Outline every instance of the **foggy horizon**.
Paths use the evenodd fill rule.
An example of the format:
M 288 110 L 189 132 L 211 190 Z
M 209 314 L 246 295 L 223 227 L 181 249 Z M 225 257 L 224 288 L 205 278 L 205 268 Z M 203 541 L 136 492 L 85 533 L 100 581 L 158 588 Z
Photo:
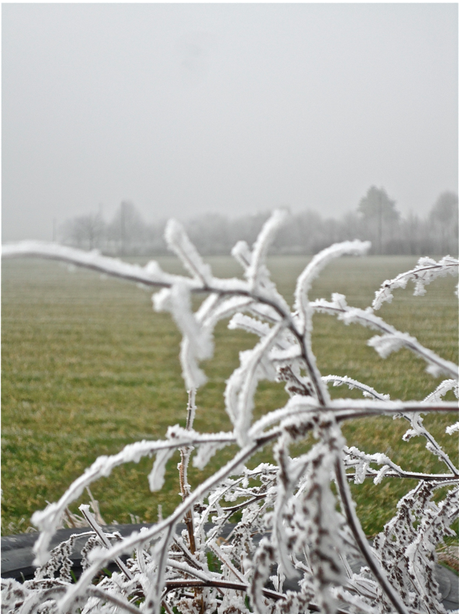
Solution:
M 122 201 L 132 201 L 147 223 L 169 218 L 189 219 L 209 212 L 234 218 L 287 206 L 294 213 L 306 210 L 318 211 L 323 217 L 339 217 L 354 210 L 371 185 L 384 188 L 404 217 L 411 212 L 424 217 L 442 192 L 458 190 L 458 57 L 456 4 L 3 4 L 2 9 L 2 125 L 2 240 L 52 239 L 54 226 L 76 216 L 102 211 L 106 220 L 112 217 Z

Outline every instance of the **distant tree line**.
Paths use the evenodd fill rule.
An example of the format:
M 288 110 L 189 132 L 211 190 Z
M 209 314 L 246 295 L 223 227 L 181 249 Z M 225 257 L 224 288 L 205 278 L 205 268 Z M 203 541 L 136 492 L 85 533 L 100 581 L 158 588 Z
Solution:
M 315 211 L 307 210 L 293 215 L 277 236 L 272 252 L 282 254 L 314 254 L 332 243 L 357 238 L 372 241 L 372 252 L 376 254 L 438 254 L 456 255 L 458 251 L 458 195 L 452 192 L 444 192 L 440 194 L 427 216 L 421 217 L 412 212 L 404 219 L 384 189 L 371 186 L 354 211 L 346 213 L 341 218 L 325 218 Z M 60 230 L 60 240 L 67 244 L 90 250 L 96 248 L 107 254 L 118 255 L 159 255 L 168 252 L 163 236 L 166 220 L 148 224 L 131 201 L 122 201 L 112 220 L 106 223 L 101 212 L 78 216 L 67 221 Z M 264 212 L 231 219 L 221 214 L 209 213 L 182 221 L 191 239 L 197 246 L 202 254 L 228 254 L 236 242 L 242 239 L 252 244 L 270 212 Z

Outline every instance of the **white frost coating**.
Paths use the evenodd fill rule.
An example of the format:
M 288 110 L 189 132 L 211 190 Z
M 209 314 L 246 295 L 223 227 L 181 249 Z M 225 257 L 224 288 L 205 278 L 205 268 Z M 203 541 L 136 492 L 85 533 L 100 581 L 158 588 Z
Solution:
M 312 282 L 329 262 L 336 258 L 346 255 L 363 255 L 368 252 L 371 246 L 369 241 L 364 242 L 357 240 L 355 241 L 348 241 L 335 244 L 324 250 L 323 250 L 312 259 L 298 279 L 295 294 L 295 309 L 301 314 L 306 310 L 305 304 L 308 300 L 308 295 Z
M 252 258 L 252 254 L 249 247 L 245 241 L 238 241 L 232 249 L 231 253 L 234 258 L 242 267 L 245 272 L 250 265 Z
M 192 342 L 189 337 L 183 336 L 180 347 L 180 360 L 182 367 L 182 375 L 187 388 L 192 388 L 197 389 L 202 386 L 207 382 L 207 378 L 203 370 L 199 368 L 197 358 L 198 358 L 196 350 L 200 347 Z M 201 358 L 211 357 L 211 354 L 207 356 L 200 353 Z
M 212 330 L 204 326 L 200 326 L 191 310 L 191 300 L 188 288 L 181 284 L 175 284 L 170 290 L 168 295 L 163 291 L 159 293 L 159 297 L 155 296 L 155 306 L 170 310 L 183 336 L 180 356 L 185 383 L 188 389 L 197 388 L 206 382 L 205 374 L 198 366 L 198 361 L 210 358 L 213 352 Z
M 390 470 L 390 466 L 388 465 L 384 465 L 378 472 L 376 476 L 372 482 L 376 485 L 380 484 L 385 476 Z
M 456 398 L 459 398 L 459 385 L 457 380 L 453 379 L 448 379 L 440 383 L 438 387 L 423 400 L 424 403 L 434 403 L 439 402 L 448 391 L 454 390 Z
M 426 440 L 426 449 L 440 458 L 447 466 L 453 474 L 459 475 L 459 472 L 447 454 L 428 430 L 424 426 L 421 412 L 416 412 L 408 416 L 404 416 L 409 420 L 411 427 L 403 436 L 403 441 L 409 441 L 412 437 L 423 436 Z M 422 406 L 431 403 L 441 403 L 441 397 L 451 388 L 450 383 L 456 384 L 457 389 L 457 383 L 453 380 L 444 380 L 432 394 L 427 396 L 422 402 Z
M 425 294 L 425 285 L 427 285 L 439 277 L 445 276 L 448 274 L 456 274 L 459 266 L 459 260 L 455 259 L 450 256 L 446 256 L 437 263 L 434 259 L 424 257 L 419 260 L 415 268 L 399 275 L 395 278 L 391 280 L 386 280 L 381 286 L 380 290 L 375 292 L 375 298 L 372 305 L 375 310 L 379 309 L 383 302 L 391 302 L 393 298 L 392 290 L 399 288 L 405 288 L 409 280 L 415 282 L 414 296 L 419 296 Z
M 222 431 L 218 433 L 209 433 L 203 434 L 198 432 L 193 429 L 181 427 L 180 425 L 175 425 L 168 428 L 167 433 L 168 440 L 176 447 L 187 446 L 199 446 L 203 444 L 213 443 L 234 443 L 235 441 L 234 433 Z
M 224 299 L 220 298 L 220 300 L 215 302 L 209 309 L 204 311 L 204 304 L 202 305 L 203 310 L 199 309 L 196 315 L 196 319 L 201 325 L 205 326 L 209 329 L 213 329 L 220 320 L 230 317 L 236 312 L 250 309 L 253 299 L 245 297 L 234 296 Z
M 388 413 L 389 414 L 403 413 L 408 411 L 412 412 L 415 407 L 423 412 L 433 411 L 439 407 L 439 404 L 425 404 L 418 401 L 411 401 L 407 402 L 390 400 L 385 401 L 375 400 L 353 399 L 340 398 L 332 400 L 329 407 L 334 410 L 348 409 L 351 408 L 357 411 L 363 411 L 365 410 L 374 411 L 380 414 Z M 457 403 L 443 402 L 440 405 L 452 412 L 457 407 Z
M 170 288 L 164 288 L 158 292 L 157 292 L 152 295 L 152 300 L 154 308 L 157 312 L 167 311 L 171 311 L 172 308 Z
M 57 529 L 63 514 L 68 505 L 82 494 L 87 486 L 101 477 L 108 477 L 113 469 L 118 466 L 130 462 L 138 462 L 142 457 L 149 456 L 161 449 L 170 448 L 171 444 L 167 442 L 157 441 L 142 441 L 126 446 L 119 454 L 112 456 L 101 456 L 74 482 L 57 503 L 49 504 L 45 510 L 35 512 L 32 517 L 32 522 L 41 532 L 34 547 L 36 565 L 43 565 L 48 559 L 49 554 L 47 550 L 52 536 Z
M 244 310 L 250 307 L 253 302 L 252 298 L 238 296 L 234 296 L 224 300 L 224 301 L 216 307 L 212 314 L 212 318 L 217 321 L 230 316 L 238 310 Z
M 313 397 L 306 397 L 297 395 L 292 397 L 291 397 L 284 408 L 272 411 L 255 422 L 251 428 L 249 434 L 249 438 L 253 439 L 258 436 L 270 426 L 295 415 L 298 419 L 305 414 L 310 414 L 320 408 L 317 400 Z
M 142 457 L 150 456 L 163 450 L 174 450 L 184 445 L 203 444 L 216 441 L 232 443 L 236 440 L 231 434 L 225 433 L 206 435 L 201 435 L 192 431 L 188 431 L 177 426 L 170 428 L 168 432 L 176 434 L 171 441 L 142 441 L 130 444 L 117 454 L 112 456 L 101 456 L 74 482 L 57 503 L 49 504 L 44 510 L 35 512 L 32 517 L 32 522 L 41 532 L 34 546 L 34 551 L 36 555 L 35 564 L 44 565 L 48 559 L 49 554 L 47 550 L 50 540 L 57 529 L 65 509 L 84 492 L 85 488 L 101 477 L 108 477 L 116 466 L 130 462 L 138 463 Z
M 450 491 L 437 506 L 431 498 L 436 488 L 440 496 L 458 479 L 459 471 L 424 426 L 419 412 L 457 411 L 457 403 L 445 402 L 442 396 L 457 385 L 452 379 L 444 382 L 423 401 L 392 401 L 369 386 L 345 376 L 320 376 L 310 344 L 311 314 L 319 310 L 337 315 L 346 323 L 355 322 L 375 329 L 382 337 L 383 352 L 403 345 L 423 357 L 435 369 L 456 376 L 450 365 L 422 346 L 412 337 L 398 332 L 371 311 L 349 308 L 343 295 L 333 294 L 331 303 L 323 300 L 309 304 L 306 295 L 315 271 L 310 269 L 306 282 L 305 307 L 297 317 L 276 290 L 263 261 L 274 221 L 263 229 L 253 255 L 242 243 L 233 250 L 243 267 L 256 271 L 256 292 L 247 282 L 236 279 L 214 279 L 179 227 L 169 226 L 169 239 L 177 248 L 195 278 L 165 275 L 154 262 L 142 268 L 109 260 L 118 277 L 164 289 L 153 298 L 156 308 L 172 311 L 183 334 L 181 360 L 188 383 L 201 377 L 197 362 L 212 352 L 212 331 L 218 320 L 237 313 L 229 327 L 251 331 L 262 339 L 254 349 L 241 354 L 241 364 L 227 383 L 227 398 L 232 404 L 234 431 L 229 433 L 199 434 L 191 428 L 194 400 L 189 399 L 187 427 L 169 427 L 167 441 L 133 444 L 114 457 L 101 457 L 73 484 L 60 501 L 33 517 L 44 531 L 36 544 L 42 560 L 46 560 L 49 540 L 66 508 L 93 480 L 109 475 L 114 466 L 157 454 L 149 481 L 152 489 L 162 486 L 166 463 L 176 449 L 187 454 L 197 448 L 194 464 L 202 468 L 217 450 L 229 444 L 243 445 L 224 466 L 194 489 L 188 488 L 185 474 L 182 502 L 168 518 L 145 530 L 86 556 L 86 569 L 76 584 L 56 577 L 57 591 L 51 598 L 35 578 L 26 587 L 2 581 L 2 606 L 12 614 L 25 614 L 33 607 L 45 605 L 65 613 L 79 608 L 85 614 L 109 614 L 116 608 L 134 613 L 139 609 L 147 614 L 164 610 L 217 612 L 221 614 L 261 612 L 302 614 L 312 602 L 324 614 L 336 612 L 331 593 L 363 614 L 422 612 L 439 613 L 438 594 L 433 583 L 433 550 L 459 512 L 458 501 Z M 450 472 L 439 474 L 404 471 L 383 453 L 368 454 L 355 448 L 346 448 L 339 426 L 344 419 L 389 415 L 410 421 L 411 430 L 404 436 L 424 435 L 428 449 L 446 463 Z M 384 573 L 376 567 L 355 513 L 345 470 L 354 469 L 354 481 L 415 478 L 419 485 L 398 504 L 399 514 L 374 541 Z M 291 399 L 278 410 L 270 411 L 250 427 L 255 388 L 260 377 L 272 378 L 277 371 Z M 93 586 L 101 567 L 122 554 L 130 555 L 136 551 L 128 566 L 133 581 L 117 572 Z M 330 399 L 319 394 L 328 382 L 358 389 L 372 400 Z M 276 465 L 264 464 L 251 471 L 244 466 L 249 458 L 274 441 Z M 353 574 L 346 558 L 356 543 L 372 571 Z M 290 459 L 289 442 L 301 442 L 311 433 L 318 441 L 308 453 Z M 62 574 L 69 545 L 65 543 L 52 552 L 49 569 Z M 80 252 L 76 263 L 105 273 L 100 254 Z M 293 594 L 286 591 L 284 581 L 287 570 L 299 572 L 301 592 Z M 233 513 L 239 513 L 232 537 L 218 542 L 224 524 Z M 191 312 L 190 291 L 204 291 L 210 294 L 195 314 Z M 218 559 L 217 571 L 208 571 L 206 554 L 210 549 Z M 301 368 L 307 369 L 316 397 L 309 385 L 301 388 Z M 341 517 L 330 486 L 333 476 L 340 495 Z M 257 547 L 252 535 L 272 531 L 272 536 Z M 176 523 L 187 519 L 187 530 L 174 539 Z M 50 257 L 74 264 L 53 245 Z M 319 270 L 328 257 L 327 251 L 315 259 Z M 271 576 L 275 590 L 266 589 L 264 580 Z M 446 428 L 450 434 L 459 431 L 459 423 Z M 350 577 L 345 581 L 340 561 Z M 40 578 L 46 578 L 46 568 L 40 569 Z M 196 579 L 208 585 L 196 588 Z M 270 563 L 278 563 L 274 576 Z
M 227 446 L 231 442 L 213 443 L 200 444 L 197 455 L 193 459 L 193 466 L 201 470 L 204 468 L 217 451 Z
M 394 334 L 387 334 L 383 336 L 375 336 L 368 340 L 367 345 L 374 348 L 382 358 L 387 358 L 391 353 L 399 350 L 403 347 L 409 344 L 416 343 L 416 339 L 405 333 L 400 333 L 398 332 Z
M 362 484 L 367 476 L 371 463 L 375 463 L 382 466 L 374 478 L 374 483 L 379 484 L 388 471 L 392 470 L 399 475 L 405 474 L 401 467 L 396 464 L 386 455 L 381 453 L 367 454 L 353 446 L 349 448 L 345 447 L 345 463 L 346 467 L 353 467 L 355 471 L 354 482 L 357 484 Z
M 197 322 L 202 325 L 203 323 L 208 321 L 217 308 L 219 304 L 221 304 L 223 300 L 218 294 L 210 294 L 202 303 L 195 315 Z
M 290 363 L 296 359 L 301 358 L 301 348 L 297 345 L 284 350 L 275 348 L 270 351 L 269 357 L 272 362 L 279 363 Z
M 364 396 L 370 398 L 374 398 L 383 401 L 390 400 L 390 395 L 377 392 L 374 388 L 371 387 L 347 376 L 328 375 L 322 377 L 322 381 L 327 383 L 332 382 L 334 386 L 340 386 L 344 384 L 351 390 L 356 388 L 362 391 Z
M 288 213 L 286 210 L 279 209 L 274 211 L 270 218 L 265 222 L 253 248 L 250 264 L 246 271 L 246 276 L 253 291 L 257 290 L 261 280 L 269 278 L 269 274 L 264 263 L 267 251 L 276 233 L 282 224 L 286 221 Z M 233 253 L 237 253 L 233 249 Z
M 159 450 L 156 455 L 156 459 L 153 466 L 152 470 L 148 477 L 149 487 L 152 492 L 160 490 L 163 487 L 165 479 L 165 474 L 167 461 L 172 457 L 176 450 L 172 448 L 167 449 Z
M 359 308 L 348 307 L 343 309 L 334 303 L 330 306 L 338 312 L 338 319 L 344 322 L 344 324 L 348 325 L 352 323 L 357 323 L 363 326 L 390 334 L 396 335 L 399 332 L 392 326 L 386 323 L 381 317 L 374 315 L 372 309 L 368 307 L 365 311 Z M 320 301 L 321 305 L 320 306 L 321 309 L 326 308 L 326 301 Z
M 343 321 L 347 325 L 354 323 L 376 330 L 385 334 L 380 338 L 377 337 L 370 340 L 379 353 L 379 347 L 383 352 L 388 351 L 388 353 L 400 348 L 405 347 L 425 360 L 428 364 L 426 371 L 435 377 L 443 373 L 458 378 L 458 366 L 453 363 L 442 358 L 429 349 L 421 345 L 414 337 L 396 330 L 394 327 L 388 324 L 381 318 L 373 313 L 371 307 L 364 310 L 358 308 L 344 307 L 340 307 L 338 303 L 326 301 L 325 299 L 320 299 L 311 303 L 310 306 L 313 311 L 337 315 L 339 320 Z M 377 340 L 387 336 L 388 342 Z
M 125 553 L 130 552 L 141 542 L 145 543 L 158 535 L 168 527 L 173 526 L 182 518 L 184 513 L 195 501 L 199 501 L 202 497 L 230 474 L 236 472 L 240 466 L 242 461 L 249 456 L 256 450 L 256 446 L 253 445 L 243 449 L 235 455 L 236 456 L 198 487 L 187 499 L 180 504 L 169 518 L 162 521 L 145 531 L 142 536 L 133 534 L 120 543 L 116 543 L 110 550 L 104 553 L 104 557 L 99 563 L 103 566 L 115 557 Z M 68 590 L 66 597 L 60 604 L 63 610 L 69 605 L 80 591 L 83 590 L 91 583 L 93 576 L 98 571 L 98 566 L 94 566 L 84 571 L 77 585 L 72 585 Z
M 271 324 L 276 323 L 280 321 L 284 318 L 288 320 L 290 315 L 288 306 L 285 312 L 281 310 L 281 316 L 279 313 L 273 306 L 263 303 L 258 303 L 252 302 L 248 307 L 247 311 L 253 315 L 262 319 L 264 319 Z
M 301 357 L 301 349 L 294 339 L 288 339 L 286 334 L 283 335 L 279 334 L 274 348 L 269 353 L 269 358 L 272 362 L 279 363 L 290 363 Z M 228 325 L 228 329 L 241 329 L 253 334 L 255 334 L 262 338 L 269 334 L 271 328 L 267 323 L 240 313 L 236 313 L 230 321 Z
M 163 273 L 160 266 L 157 261 L 153 260 L 151 260 L 144 266 L 144 270 L 146 274 L 154 278 L 158 277 L 159 278 Z
M 259 379 L 275 379 L 276 375 L 274 368 L 269 362 L 266 354 L 282 328 L 282 324 L 277 324 L 272 328 L 271 332 L 260 341 L 254 349 L 240 353 L 240 367 L 235 370 L 229 379 L 225 391 L 225 398 L 226 410 L 234 426 L 237 439 L 241 446 L 245 445 L 248 441 L 248 436 L 253 407 L 253 396 Z
M 169 246 L 179 257 L 189 272 L 197 279 L 207 285 L 211 285 L 213 277 L 210 265 L 204 263 L 201 257 L 194 246 L 189 239 L 183 226 L 175 220 L 169 220 L 166 226 L 165 233 L 165 238 Z
M 102 273 L 150 286 L 169 286 L 181 279 L 192 288 L 197 288 L 196 281 L 166 273 L 160 269 L 159 265 L 150 263 L 145 267 L 135 264 L 124 262 L 118 259 L 100 255 L 96 250 L 89 252 L 57 244 L 37 241 L 24 241 L 13 244 L 5 244 L 2 248 L 2 258 L 25 257 L 43 257 L 49 259 L 53 259 L 73 265 L 91 269 Z
M 241 447 L 249 443 L 249 431 L 254 403 L 253 397 L 258 383 L 261 379 L 275 380 L 276 374 L 275 370 L 265 356 L 265 352 L 273 342 L 281 326 L 277 324 L 270 335 L 266 337 L 251 351 L 241 353 L 241 379 L 238 383 L 236 423 L 235 426 L 235 434 L 239 444 Z
M 345 310 L 348 307 L 346 299 L 346 296 L 339 293 L 332 293 L 332 302 L 337 308 Z
M 449 435 L 451 435 L 456 432 L 459 432 L 459 421 L 455 423 L 454 424 L 447 427 L 446 428 L 445 432 Z
M 372 581 L 373 587 L 372 585 L 373 590 L 371 594 L 372 599 L 368 599 L 368 593 L 370 592 L 368 579 L 364 584 L 363 579 L 359 574 L 353 574 L 352 578 L 347 580 L 347 585 L 353 588 L 354 592 L 352 592 L 345 590 L 340 587 L 333 587 L 330 592 L 336 597 L 334 598 L 340 599 L 350 606 L 356 608 L 348 610 L 351 612 L 364 612 L 367 614 L 379 614 L 379 609 L 371 605 L 371 602 L 375 600 L 377 596 L 375 588 L 376 584 Z M 366 599 L 356 595 L 357 592 L 362 592 Z
M 244 330 L 251 333 L 256 334 L 261 337 L 263 337 L 268 334 L 270 330 L 270 326 L 266 323 L 246 315 L 240 313 L 236 313 L 232 318 L 228 324 L 228 329 L 232 330 L 239 329 Z

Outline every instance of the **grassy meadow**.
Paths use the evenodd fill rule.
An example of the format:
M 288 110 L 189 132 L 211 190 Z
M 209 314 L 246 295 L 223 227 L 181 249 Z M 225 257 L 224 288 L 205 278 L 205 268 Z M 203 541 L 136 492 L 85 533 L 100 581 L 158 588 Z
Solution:
M 162 438 L 169 424 L 185 424 L 186 397 L 178 357 L 180 336 L 169 314 L 152 312 L 151 291 L 82 270 L 71 271 L 57 263 L 35 260 L 12 260 L 2 263 L 2 534 L 26 531 L 32 512 L 59 498 L 71 482 L 100 455 L 117 453 L 124 445 L 141 439 Z M 347 375 L 371 385 L 395 399 L 422 399 L 442 381 L 425 373 L 425 363 L 404 349 L 383 361 L 365 342 L 375 333 L 357 325 L 345 326 L 328 315 L 315 315 L 314 320 L 313 347 L 321 373 Z M 412 335 L 445 358 L 458 362 L 457 299 L 454 294 L 455 277 L 434 281 L 424 297 L 412 297 L 413 286 L 396 291 L 393 303 L 384 305 L 379 314 L 396 327 Z M 149 493 L 147 478 L 153 460 L 148 459 L 116 469 L 111 476 L 93 484 L 92 491 L 107 522 L 129 523 L 136 516 L 147 523 L 156 521 L 160 504 L 164 515 L 171 512 L 180 501 L 176 467 L 178 455 L 169 462 L 166 485 L 160 493 Z M 349 305 L 368 307 L 380 283 L 415 265 L 416 257 L 378 257 L 358 258 L 344 258 L 331 264 L 313 285 L 312 298 L 330 298 L 332 291 L 346 294 Z M 349 445 L 355 445 L 368 452 L 384 452 L 405 469 L 445 472 L 445 468 L 418 437 L 405 444 L 401 439 L 408 426 L 404 421 L 381 418 L 350 422 L 343 427 Z M 222 396 L 226 380 L 237 364 L 239 351 L 253 346 L 257 339 L 241 331 L 228 331 L 224 322 L 216 328 L 216 356 L 204 366 L 210 381 L 198 393 L 195 429 L 205 431 L 229 429 Z M 378 488 L 369 481 L 353 488 L 359 514 L 368 535 L 376 533 L 393 514 L 398 497 L 415 486 L 411 481 L 385 479 Z M 284 256 L 271 258 L 268 264 L 281 292 L 291 303 L 296 277 L 308 262 L 308 257 Z M 257 393 L 255 417 L 283 405 L 287 398 L 282 384 L 262 383 Z M 444 427 L 458 418 L 452 415 L 426 416 L 425 422 L 458 462 L 457 440 L 444 434 Z M 231 276 L 240 274 L 239 266 L 227 257 L 208 258 L 216 275 Z M 233 450 L 223 449 L 203 472 L 191 470 L 193 483 L 200 483 L 216 466 L 228 459 Z M 157 259 L 166 271 L 180 272 L 181 266 L 173 257 Z M 331 388 L 332 396 L 361 395 L 341 388 Z M 253 464 L 270 459 L 270 449 L 252 460 Z M 78 504 L 88 499 L 84 497 L 71 508 L 76 512 Z

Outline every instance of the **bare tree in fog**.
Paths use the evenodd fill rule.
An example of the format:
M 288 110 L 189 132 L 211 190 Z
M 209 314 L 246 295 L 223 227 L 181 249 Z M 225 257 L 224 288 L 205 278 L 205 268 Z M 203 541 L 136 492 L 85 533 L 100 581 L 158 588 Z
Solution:
M 62 230 L 64 242 L 69 242 L 80 248 L 91 250 L 95 248 L 100 248 L 105 233 L 106 227 L 100 212 L 96 214 L 92 213 L 86 215 L 78 216 L 66 222 Z
M 371 186 L 353 211 L 347 212 L 340 217 L 324 219 L 317 211 L 307 210 L 292 215 L 279 232 L 272 246 L 273 253 L 304 254 L 314 254 L 333 243 L 359 238 L 372 241 L 374 252 L 378 254 L 400 254 L 415 255 L 425 253 L 435 255 L 458 254 L 458 196 L 452 192 L 441 193 L 426 219 L 411 212 L 406 219 L 402 219 L 395 206 L 395 201 L 389 198 L 385 189 Z M 64 241 L 82 248 L 90 249 L 97 247 L 109 254 L 132 255 L 151 255 L 168 253 L 164 238 L 164 221 L 158 220 L 150 224 L 146 223 L 132 202 L 123 200 L 109 225 L 103 222 L 101 214 L 76 217 L 65 224 Z M 184 225 L 191 239 L 203 254 L 228 254 L 239 237 L 251 245 L 269 215 L 267 211 L 231 219 L 220 214 L 210 213 L 189 219 Z
M 424 224 L 417 214 L 410 211 L 406 220 L 402 220 L 402 225 L 401 236 L 403 237 L 407 255 L 408 254 L 413 255 L 422 253 L 423 237 L 425 233 Z
M 132 253 L 137 253 L 142 251 L 146 229 L 146 225 L 142 217 L 135 206 L 131 201 L 123 200 L 116 212 L 113 220 L 108 227 L 108 236 L 110 251 L 124 255 Z
M 222 215 L 213 213 L 208 213 L 189 220 L 185 225 L 188 234 L 191 240 L 198 245 L 201 253 L 206 254 L 218 252 L 229 253 L 234 243 L 233 240 L 231 225 L 226 217 Z
M 430 236 L 434 249 L 438 253 L 453 253 L 457 250 L 458 234 L 458 195 L 452 192 L 446 191 L 439 195 L 429 214 L 428 223 L 429 221 Z
M 266 211 L 240 217 L 232 220 L 230 223 L 232 245 L 234 245 L 237 240 L 245 240 L 250 246 L 254 243 L 262 226 L 270 216 L 270 211 Z
M 378 188 L 371 186 L 358 205 L 358 211 L 361 215 L 365 226 L 366 234 L 370 234 L 367 238 L 372 238 L 376 253 L 380 254 L 383 253 L 383 245 L 389 231 L 389 238 L 393 239 L 393 231 L 401 216 L 395 207 L 395 202 L 389 198 L 384 188 Z

